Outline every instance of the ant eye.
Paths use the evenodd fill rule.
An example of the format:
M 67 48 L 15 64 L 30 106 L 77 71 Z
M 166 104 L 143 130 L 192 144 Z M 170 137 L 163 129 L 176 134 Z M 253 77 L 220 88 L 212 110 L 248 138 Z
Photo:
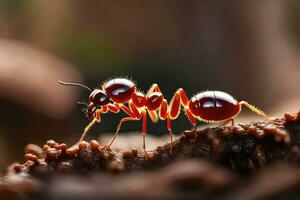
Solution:
M 91 94 L 89 98 L 90 102 L 93 102 L 94 105 L 104 105 L 108 104 L 110 99 L 109 98 L 106 94 L 106 93 L 101 90 L 97 89 L 95 89 Z

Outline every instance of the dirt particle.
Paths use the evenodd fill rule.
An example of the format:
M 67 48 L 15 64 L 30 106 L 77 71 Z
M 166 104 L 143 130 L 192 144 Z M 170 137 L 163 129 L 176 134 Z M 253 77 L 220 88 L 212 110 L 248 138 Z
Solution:
M 182 133 L 186 136 L 186 137 L 190 139 L 194 139 L 196 135 L 195 132 L 195 130 L 187 130 Z
M 50 147 L 54 147 L 54 145 L 58 144 L 53 140 L 48 140 L 46 143 L 46 145 Z
M 98 141 L 94 140 L 91 140 L 89 143 L 92 149 L 92 150 L 97 151 L 98 151 L 99 147 L 99 145 Z
M 40 163 L 39 162 L 37 156 L 33 154 L 29 153 L 27 153 L 27 155 L 26 153 L 24 157 L 26 162 L 30 160 L 31 161 L 32 161 L 36 164 Z
M 107 168 L 108 170 L 109 171 L 113 173 L 115 173 L 120 172 L 124 170 L 124 162 L 116 160 L 113 161 L 109 163 Z
M 248 133 L 253 135 L 257 133 L 257 128 L 255 126 L 251 125 L 251 127 L 250 125 L 247 131 Z
M 43 149 L 39 146 L 35 144 L 30 144 L 26 145 L 24 150 L 25 154 L 28 154 L 29 153 L 34 155 L 38 157 L 36 158 L 42 158 L 43 156 Z
M 90 144 L 89 143 L 85 141 L 81 141 L 78 146 L 80 150 L 90 148 Z
M 62 150 L 58 150 L 54 148 L 50 148 L 46 151 L 46 155 L 45 160 L 56 160 L 59 155 L 60 155 L 61 151 Z
M 73 161 L 69 160 L 71 161 L 66 161 L 60 162 L 57 166 L 57 170 L 58 172 L 62 172 L 64 173 L 73 171 L 74 166 Z

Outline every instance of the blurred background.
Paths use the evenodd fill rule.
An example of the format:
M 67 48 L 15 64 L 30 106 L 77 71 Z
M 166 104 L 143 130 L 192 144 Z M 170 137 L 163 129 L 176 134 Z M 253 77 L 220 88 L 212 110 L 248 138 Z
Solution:
M 17 160 L 22 162 L 24 146 L 28 143 L 44 144 L 46 140 L 51 139 L 71 145 L 77 140 L 88 120 L 84 116 L 76 102 L 82 100 L 86 101 L 89 94 L 84 89 L 59 86 L 58 80 L 80 82 L 94 88 L 99 86 L 104 81 L 112 77 L 132 77 L 142 91 L 147 91 L 152 83 L 158 83 L 167 99 L 171 98 L 178 87 L 184 88 L 189 96 L 206 89 L 226 91 L 240 100 L 246 100 L 261 108 L 272 116 L 281 116 L 285 111 L 296 112 L 300 106 L 299 84 L 300 2 L 296 0 L 209 1 L 182 1 L 176 0 L 154 1 L 135 0 L 129 1 L 111 1 L 55 0 L 48 1 L 28 0 L 0 0 L 0 171 L 4 171 L 6 165 Z M 106 114 L 103 118 L 102 123 L 93 128 L 87 139 L 94 139 L 106 133 L 114 132 L 118 122 L 123 115 Z M 178 134 L 191 127 L 183 115 L 173 122 L 174 133 Z M 149 135 L 166 135 L 165 121 L 157 124 L 149 123 Z M 123 127 L 123 131 L 139 131 L 141 122 L 131 122 Z M 249 121 L 259 118 L 245 109 L 238 121 Z M 136 143 L 135 147 L 140 147 L 142 143 Z

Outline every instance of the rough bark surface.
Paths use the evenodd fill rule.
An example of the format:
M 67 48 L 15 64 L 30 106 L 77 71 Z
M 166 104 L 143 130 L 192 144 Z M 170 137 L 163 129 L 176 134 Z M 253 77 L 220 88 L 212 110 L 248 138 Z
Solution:
M 255 122 L 248 124 L 240 124 L 236 126 L 228 126 L 185 131 L 182 137 L 174 141 L 145 154 L 135 149 L 117 152 L 106 149 L 96 141 L 82 142 L 78 146 L 69 147 L 65 144 L 59 144 L 52 140 L 47 141 L 43 148 L 30 143 L 25 149 L 25 164 L 16 163 L 9 166 L 7 173 L 0 180 L 0 195 L 1 199 L 13 198 L 18 199 L 150 199 L 268 199 L 289 199 L 300 194 L 297 189 L 300 185 L 300 172 L 299 168 L 300 154 L 300 112 L 294 115 L 288 113 L 281 119 L 276 119 L 273 124 L 266 121 Z

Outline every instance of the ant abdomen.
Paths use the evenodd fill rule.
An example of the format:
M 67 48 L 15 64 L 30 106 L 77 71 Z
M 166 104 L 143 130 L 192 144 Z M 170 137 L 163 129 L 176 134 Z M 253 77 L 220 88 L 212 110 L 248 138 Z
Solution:
M 216 122 L 226 120 L 232 118 L 239 113 L 241 109 L 238 101 L 230 95 L 226 93 L 219 91 L 205 91 L 207 92 L 203 92 L 199 93 L 192 97 L 189 103 L 189 108 L 192 114 L 197 117 L 201 120 L 208 121 L 212 121 Z

